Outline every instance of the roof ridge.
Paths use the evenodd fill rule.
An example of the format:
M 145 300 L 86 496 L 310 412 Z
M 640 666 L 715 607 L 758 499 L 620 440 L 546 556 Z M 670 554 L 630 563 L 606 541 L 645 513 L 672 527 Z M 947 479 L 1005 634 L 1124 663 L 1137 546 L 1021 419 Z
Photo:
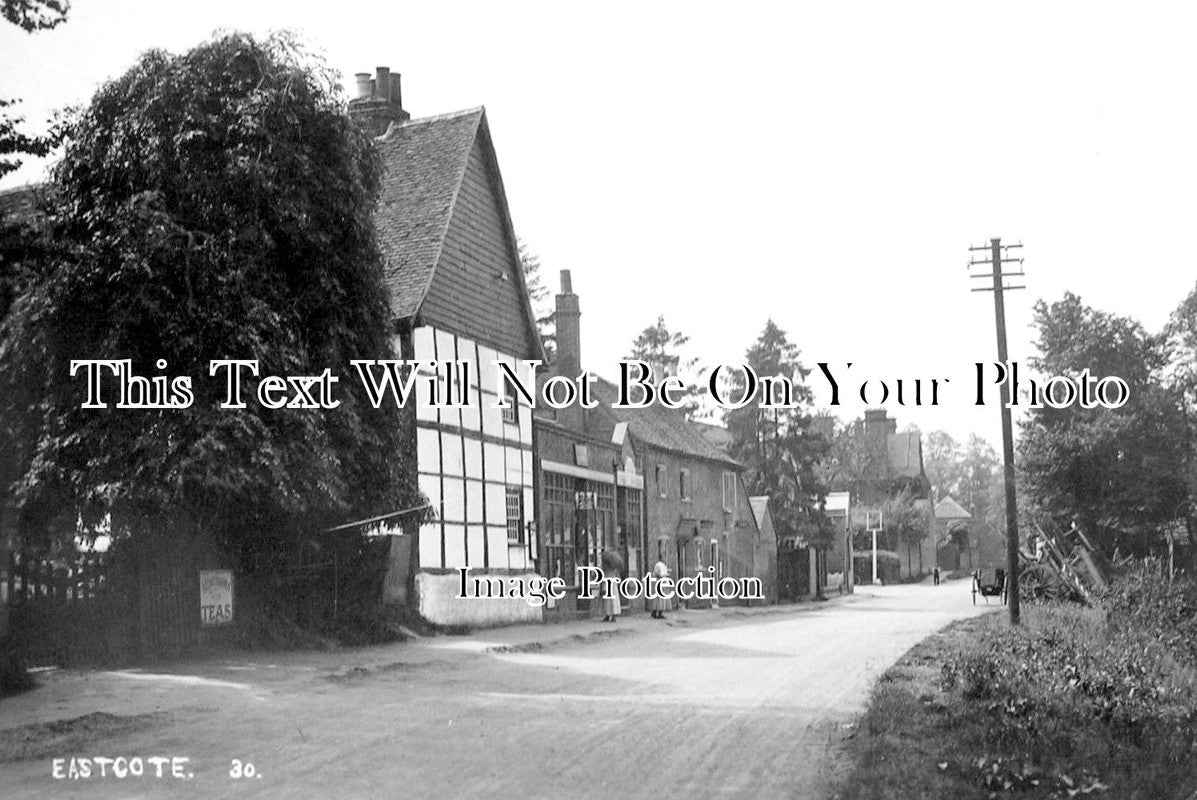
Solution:
M 471 108 L 408 120 L 400 124 L 391 123 L 385 132 L 376 138 L 382 141 L 388 141 L 392 132 L 432 123 L 459 119 L 467 116 L 485 114 L 485 106 L 477 106 Z

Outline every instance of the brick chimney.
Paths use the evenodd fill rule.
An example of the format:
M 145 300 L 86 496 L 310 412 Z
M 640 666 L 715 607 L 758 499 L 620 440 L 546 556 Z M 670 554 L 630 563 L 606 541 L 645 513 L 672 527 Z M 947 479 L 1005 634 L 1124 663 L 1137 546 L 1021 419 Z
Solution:
M 867 434 L 883 438 L 887 434 L 896 433 L 896 429 L 897 423 L 896 419 L 887 417 L 887 411 L 883 408 L 877 409 L 866 409 L 864 417 L 865 429 Z
M 392 73 L 388 67 L 381 66 L 376 68 L 376 75 L 372 79 L 369 73 L 359 73 L 355 74 L 357 85 L 357 96 L 350 100 L 348 110 L 351 118 L 372 138 L 384 134 L 392 122 L 399 126 L 410 119 L 410 114 L 402 108 L 400 73 Z
M 570 270 L 561 270 L 560 275 L 560 293 L 556 295 L 555 314 L 557 357 L 555 373 L 573 378 L 582 372 L 580 350 L 580 308 L 578 296 L 573 293 Z

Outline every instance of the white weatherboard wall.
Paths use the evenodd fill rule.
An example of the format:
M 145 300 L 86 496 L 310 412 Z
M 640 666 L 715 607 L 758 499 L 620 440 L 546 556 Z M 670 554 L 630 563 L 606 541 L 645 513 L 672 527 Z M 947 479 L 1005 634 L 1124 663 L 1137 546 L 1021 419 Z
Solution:
M 477 569 L 533 571 L 535 542 L 530 541 L 526 521 L 536 519 L 533 474 L 531 407 L 517 400 L 516 422 L 504 421 L 503 411 L 495 407 L 498 371 L 493 362 L 497 359 L 508 364 L 522 376 L 518 361 L 512 356 L 445 331 L 426 326 L 413 330 L 414 357 L 419 361 L 470 362 L 469 407 L 458 409 L 430 409 L 431 396 L 425 376 L 433 373 L 424 367 L 417 383 L 417 459 L 420 489 L 431 502 L 438 519 L 421 527 L 419 562 L 422 570 L 452 569 L 467 566 Z M 425 600 L 441 594 L 426 581 L 429 576 L 422 576 L 421 611 Z M 463 601 L 474 606 L 498 601 Z M 509 514 L 514 522 L 509 533 Z

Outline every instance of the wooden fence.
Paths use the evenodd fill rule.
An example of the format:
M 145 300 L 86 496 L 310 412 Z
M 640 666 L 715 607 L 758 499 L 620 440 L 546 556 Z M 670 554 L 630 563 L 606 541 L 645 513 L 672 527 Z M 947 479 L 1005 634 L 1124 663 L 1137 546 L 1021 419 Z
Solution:
M 221 559 L 203 545 L 172 542 L 172 546 L 126 548 L 111 552 L 55 555 L 19 550 L 11 552 L 6 576 L 9 611 L 10 643 L 27 664 L 64 666 L 85 663 L 116 663 L 181 654 L 200 643 L 202 638 L 219 639 L 222 634 L 201 630 L 199 614 L 199 570 L 222 567 Z

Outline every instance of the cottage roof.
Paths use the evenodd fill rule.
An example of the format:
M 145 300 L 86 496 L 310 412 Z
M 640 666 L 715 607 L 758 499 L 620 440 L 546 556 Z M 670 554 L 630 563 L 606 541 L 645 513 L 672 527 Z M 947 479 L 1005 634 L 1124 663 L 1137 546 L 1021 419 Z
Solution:
M 595 397 L 609 408 L 611 415 L 618 421 L 627 423 L 633 438 L 649 446 L 677 454 L 718 462 L 738 469 L 741 465 L 705 439 L 699 429 L 685 418 L 680 412 L 655 405 L 642 409 L 629 409 L 612 407 L 618 397 L 618 388 L 613 384 L 600 378 L 595 381 Z
M 769 496 L 766 495 L 762 496 L 753 496 L 749 498 L 750 507 L 759 529 L 759 527 L 763 526 L 765 517 L 768 511 Z
M 728 452 L 732 443 L 732 437 L 730 431 L 724 426 L 701 421 L 691 421 L 691 423 L 707 441 L 723 452 Z
M 379 241 L 385 261 L 385 278 L 395 319 L 408 319 L 416 316 L 429 292 L 475 143 L 481 146 L 497 201 L 524 305 L 525 322 L 530 328 L 531 340 L 539 344 L 511 220 L 484 109 L 480 107 L 393 124 L 376 141 L 385 166 L 376 219 Z
M 934 512 L 934 518 L 944 520 L 971 519 L 972 515 L 957 502 L 952 497 L 948 496 L 941 500 L 935 505 Z

